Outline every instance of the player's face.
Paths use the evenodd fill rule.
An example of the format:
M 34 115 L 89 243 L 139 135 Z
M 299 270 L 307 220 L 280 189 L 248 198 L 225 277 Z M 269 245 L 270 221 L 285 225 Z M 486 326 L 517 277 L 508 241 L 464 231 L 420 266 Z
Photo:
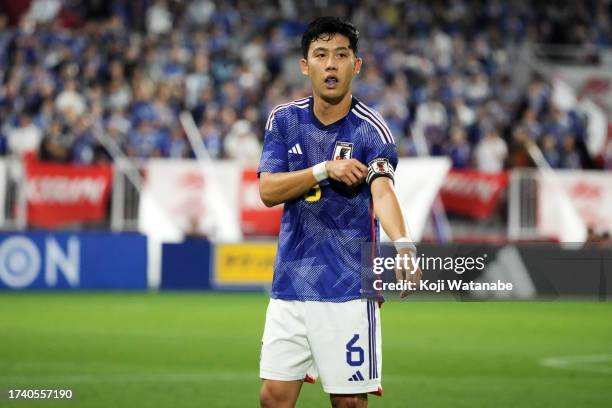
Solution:
M 302 73 L 310 78 L 315 95 L 330 103 L 338 103 L 350 92 L 353 75 L 359 74 L 362 62 L 361 58 L 357 58 L 353 52 L 349 47 L 349 39 L 341 34 L 336 34 L 331 37 L 325 36 L 314 41 L 310 44 L 307 59 L 301 59 L 300 64 Z

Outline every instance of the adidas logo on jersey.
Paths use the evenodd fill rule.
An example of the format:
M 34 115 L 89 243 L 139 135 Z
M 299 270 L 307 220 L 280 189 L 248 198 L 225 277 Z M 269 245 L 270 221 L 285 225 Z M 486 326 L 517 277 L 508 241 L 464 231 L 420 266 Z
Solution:
M 301 155 L 303 154 L 300 145 L 298 144 L 300 143 L 296 144 L 287 152 Z
M 348 381 L 364 381 L 364 378 L 359 370 L 352 375 L 352 377 L 348 378 Z

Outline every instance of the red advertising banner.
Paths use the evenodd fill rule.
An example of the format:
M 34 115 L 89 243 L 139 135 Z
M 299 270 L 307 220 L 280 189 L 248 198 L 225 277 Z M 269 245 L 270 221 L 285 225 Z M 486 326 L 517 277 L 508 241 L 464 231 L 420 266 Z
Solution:
M 484 219 L 490 216 L 496 207 L 508 183 L 508 174 L 504 172 L 500 173 L 484 173 L 472 170 L 451 170 L 447 175 L 441 189 L 441 197 L 444 205 L 447 211 L 471 217 L 477 219 Z
M 104 219 L 112 182 L 112 165 L 98 165 L 92 166 L 55 164 L 39 162 L 34 160 L 26 160 L 24 164 L 26 171 L 27 216 L 29 225 L 50 228 L 63 226 L 71 223 L 89 221 L 98 221 Z
M 241 184 L 239 191 L 240 211 L 240 220 L 243 233 L 247 235 L 278 235 L 280 228 L 283 207 L 280 205 L 270 208 L 266 207 L 260 199 L 259 190 L 259 182 L 256 171 L 252 169 L 245 169 L 242 171 Z

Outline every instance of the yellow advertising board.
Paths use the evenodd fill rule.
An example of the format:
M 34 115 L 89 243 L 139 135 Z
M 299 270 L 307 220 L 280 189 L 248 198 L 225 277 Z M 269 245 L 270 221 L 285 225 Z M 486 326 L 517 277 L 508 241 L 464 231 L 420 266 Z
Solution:
M 216 245 L 215 270 L 216 285 L 264 285 L 271 284 L 272 280 L 274 262 L 276 254 L 277 246 L 276 242 L 264 242 L 258 243 L 222 244 Z

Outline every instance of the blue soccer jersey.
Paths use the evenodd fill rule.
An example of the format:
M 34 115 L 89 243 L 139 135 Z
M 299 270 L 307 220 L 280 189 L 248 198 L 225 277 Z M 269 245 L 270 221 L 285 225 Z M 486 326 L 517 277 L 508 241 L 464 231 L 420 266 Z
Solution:
M 276 258 L 271 297 L 279 299 L 343 302 L 361 297 L 361 244 L 378 242 L 379 226 L 373 212 L 369 185 L 375 178 L 383 176 L 393 178 L 397 160 L 396 148 L 391 132 L 380 115 L 353 97 L 350 111 L 345 117 L 330 125 L 323 125 L 313 113 L 313 97 L 309 97 L 278 106 L 271 112 L 266 124 L 263 150 L 258 172 L 287 172 L 309 168 L 323 161 L 355 158 L 369 167 L 366 182 L 357 187 L 348 187 L 343 183 L 328 179 L 323 181 L 304 196 L 285 203 L 283 213 Z

